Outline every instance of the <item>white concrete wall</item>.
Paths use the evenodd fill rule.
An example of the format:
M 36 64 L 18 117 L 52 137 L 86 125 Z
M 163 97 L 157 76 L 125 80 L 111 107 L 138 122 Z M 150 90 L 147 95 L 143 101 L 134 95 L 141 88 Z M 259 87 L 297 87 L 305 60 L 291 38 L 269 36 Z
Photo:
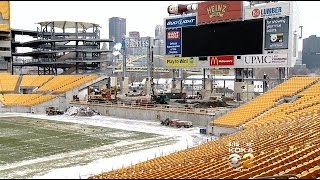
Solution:
M 207 129 L 207 134 L 211 134 L 210 133 L 214 135 L 214 136 L 218 136 L 232 134 L 240 130 L 235 128 L 231 128 L 216 126 L 208 126 Z
M 29 113 L 31 112 L 31 108 L 30 107 L 16 106 L 12 107 L 5 106 L 1 107 L 0 108 L 0 112 L 3 113 L 7 112 L 16 113 L 14 112 L 19 113 Z
M 166 119 L 166 118 L 175 119 L 185 120 L 193 122 L 193 125 L 196 126 L 206 127 L 214 118 L 215 117 L 211 115 L 191 114 L 193 113 L 180 112 L 174 111 L 170 112 L 158 110 L 146 109 L 140 109 L 124 107 L 107 106 L 97 105 L 93 104 L 95 105 L 87 105 L 91 108 L 95 109 L 100 113 L 103 115 L 113 116 L 115 117 L 129 119 L 143 120 L 150 121 L 158 121 Z M 160 120 L 158 118 L 159 116 Z
M 33 106 L 30 111 L 31 112 L 38 114 L 45 114 L 45 109 L 50 106 L 56 107 L 60 110 L 63 110 L 63 112 L 66 108 L 66 101 L 64 97 L 65 96 L 60 96 L 56 98 L 49 101 L 43 103 L 36 106 Z
M 88 95 L 88 89 L 86 89 L 88 88 L 84 89 L 80 91 L 79 90 L 78 98 L 79 96 L 79 100 L 86 100 L 86 98 Z

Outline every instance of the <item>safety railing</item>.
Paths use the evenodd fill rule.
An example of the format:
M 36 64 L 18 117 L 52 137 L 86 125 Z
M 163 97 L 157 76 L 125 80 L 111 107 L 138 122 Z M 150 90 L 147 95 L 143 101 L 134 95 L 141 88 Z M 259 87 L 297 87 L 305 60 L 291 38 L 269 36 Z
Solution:
M 203 108 L 183 107 L 161 106 L 155 106 L 157 105 L 152 106 L 149 104 L 142 105 L 138 103 L 128 103 L 118 102 L 114 103 L 110 102 L 104 102 L 102 103 L 98 101 L 94 102 L 76 101 L 72 101 L 71 104 L 79 105 L 83 105 L 102 106 L 115 107 L 126 108 L 137 109 L 154 110 L 168 112 L 188 113 L 191 114 L 208 115 L 219 116 L 223 115 L 230 111 L 230 109 L 224 109 L 222 110 L 218 108 L 217 109 L 211 108 Z

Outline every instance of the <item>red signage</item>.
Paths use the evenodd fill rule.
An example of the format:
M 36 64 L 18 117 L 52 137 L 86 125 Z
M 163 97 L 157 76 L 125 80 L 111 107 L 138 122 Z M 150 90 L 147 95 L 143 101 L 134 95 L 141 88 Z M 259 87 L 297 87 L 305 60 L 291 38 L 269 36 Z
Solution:
M 207 1 L 198 4 L 198 24 L 205 23 L 215 22 L 219 21 L 232 20 L 242 19 L 242 1 Z
M 167 39 L 180 39 L 180 31 L 176 31 L 172 30 L 172 31 L 167 32 Z
M 260 9 L 256 9 L 252 10 L 252 17 L 256 17 L 260 16 Z
M 234 65 L 234 56 L 211 56 L 210 59 L 210 66 L 230 66 Z

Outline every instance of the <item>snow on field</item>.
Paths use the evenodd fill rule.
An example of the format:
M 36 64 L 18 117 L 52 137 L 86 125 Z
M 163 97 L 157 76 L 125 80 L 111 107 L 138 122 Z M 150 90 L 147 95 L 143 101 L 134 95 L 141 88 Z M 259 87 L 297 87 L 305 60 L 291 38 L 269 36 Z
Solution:
M 0 117 L 14 117 L 19 116 L 32 118 L 36 118 L 59 121 L 83 124 L 112 128 L 131 131 L 135 131 L 158 134 L 167 137 L 172 137 L 179 141 L 174 144 L 134 152 L 128 154 L 107 158 L 97 160 L 85 165 L 56 169 L 52 170 L 46 174 L 41 176 L 35 177 L 34 178 L 50 179 L 55 178 L 69 178 L 73 179 L 86 178 L 94 174 L 98 174 L 102 172 L 111 171 L 112 169 L 116 169 L 134 164 L 156 157 L 184 149 L 206 142 L 207 140 L 211 140 L 211 137 L 199 134 L 199 128 L 195 127 L 187 129 L 183 128 L 179 129 L 161 126 L 158 121 L 153 121 L 131 120 L 104 116 L 82 117 L 72 117 L 64 115 L 58 116 L 53 116 L 19 113 L 2 113 Z

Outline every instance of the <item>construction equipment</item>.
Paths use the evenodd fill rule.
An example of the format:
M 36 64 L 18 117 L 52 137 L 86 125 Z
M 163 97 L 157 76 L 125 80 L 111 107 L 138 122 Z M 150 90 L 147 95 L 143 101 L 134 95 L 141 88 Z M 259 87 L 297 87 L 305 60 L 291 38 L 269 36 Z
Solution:
M 158 95 L 152 95 L 151 98 L 152 101 L 158 104 L 168 104 L 169 100 L 170 101 L 169 97 L 165 94 L 162 94 Z
M 155 103 L 150 101 L 151 100 L 143 99 L 137 99 L 136 102 L 136 104 L 144 107 L 149 107 L 147 108 L 152 107 L 156 107 L 156 104 Z
M 174 127 L 181 128 L 179 127 L 191 128 L 193 125 L 191 121 L 182 121 L 178 119 L 173 119 L 171 120 L 168 118 L 166 119 L 162 121 L 161 120 L 161 125 L 169 126 Z
M 101 91 L 97 90 L 90 89 L 89 91 L 88 100 L 86 101 L 91 102 L 103 103 L 108 102 L 116 102 L 115 94 L 116 94 L 115 90 L 111 89 L 102 89 Z
M 46 110 L 46 114 L 49 115 L 60 115 L 64 114 L 64 111 L 59 110 L 55 107 L 47 107 Z

